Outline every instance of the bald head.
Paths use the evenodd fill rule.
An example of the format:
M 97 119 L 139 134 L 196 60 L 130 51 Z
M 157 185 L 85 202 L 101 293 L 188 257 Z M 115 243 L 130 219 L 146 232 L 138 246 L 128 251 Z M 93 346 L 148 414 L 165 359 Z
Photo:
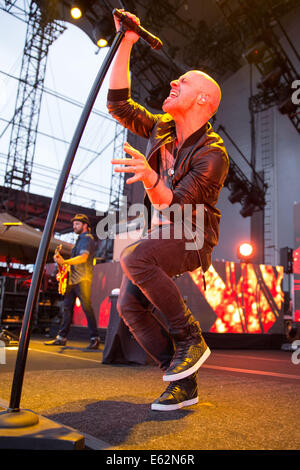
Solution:
M 219 86 L 215 80 L 204 72 L 197 70 L 191 70 L 182 75 L 178 79 L 171 82 L 171 90 L 169 95 L 164 102 L 163 106 L 163 110 L 171 114 L 175 120 L 181 119 L 183 121 L 189 118 L 195 120 L 206 121 L 206 123 L 217 110 L 221 99 L 221 91 Z
M 206 104 L 209 108 L 211 115 L 215 114 L 219 106 L 221 99 L 221 90 L 217 82 L 211 77 L 205 73 L 197 70 L 193 70 L 189 72 L 196 81 L 199 93 L 198 100 L 198 104 Z

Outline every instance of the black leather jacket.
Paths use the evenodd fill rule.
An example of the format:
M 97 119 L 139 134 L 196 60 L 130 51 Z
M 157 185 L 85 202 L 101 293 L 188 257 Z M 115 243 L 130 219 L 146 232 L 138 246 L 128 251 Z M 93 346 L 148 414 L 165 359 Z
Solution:
M 173 194 L 172 204 L 179 204 L 183 210 L 184 204 L 190 204 L 193 208 L 192 216 L 195 216 L 195 204 L 204 204 L 204 245 L 201 251 L 202 267 L 204 271 L 208 268 L 211 262 L 211 254 L 213 247 L 217 244 L 219 236 L 219 224 L 221 213 L 215 206 L 227 175 L 229 166 L 229 159 L 222 139 L 213 130 L 209 122 L 188 137 L 178 151 L 174 166 L 174 172 L 170 181 Z M 163 145 L 176 140 L 176 132 L 174 120 L 169 114 L 152 114 L 142 106 L 132 100 L 128 88 L 118 90 L 109 90 L 107 105 L 110 114 L 133 133 L 148 139 L 145 155 L 151 167 L 156 171 L 158 167 L 159 148 Z M 151 205 L 146 193 L 145 195 L 145 205 L 148 210 L 148 214 L 152 214 L 149 209 Z

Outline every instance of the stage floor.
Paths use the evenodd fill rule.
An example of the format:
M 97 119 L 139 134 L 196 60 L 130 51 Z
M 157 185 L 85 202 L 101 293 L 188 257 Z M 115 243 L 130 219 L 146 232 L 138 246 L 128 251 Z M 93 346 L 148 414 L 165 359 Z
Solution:
M 66 347 L 48 347 L 43 344 L 46 338 L 32 336 L 29 349 L 21 403 L 22 408 L 29 409 L 57 422 L 71 427 L 85 435 L 87 448 L 98 450 L 221 450 L 300 450 L 300 409 L 299 405 L 300 387 L 300 364 L 293 364 L 291 352 L 276 350 L 212 350 L 212 354 L 199 371 L 198 377 L 199 391 L 199 403 L 195 406 L 172 412 L 155 412 L 150 409 L 151 402 L 161 394 L 167 384 L 163 382 L 161 372 L 153 365 L 140 366 L 134 365 L 102 365 L 103 343 L 99 351 L 89 352 L 84 350 L 89 341 L 70 339 Z M 5 349 L 6 363 L 0 365 L 0 406 L 5 407 L 9 400 L 17 350 L 11 346 Z M 300 359 L 300 352 L 295 359 Z

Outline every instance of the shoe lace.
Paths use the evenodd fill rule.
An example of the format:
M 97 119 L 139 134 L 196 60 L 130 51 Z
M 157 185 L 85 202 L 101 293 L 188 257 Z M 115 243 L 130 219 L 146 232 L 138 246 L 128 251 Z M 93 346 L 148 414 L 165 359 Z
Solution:
M 179 385 L 178 382 L 179 381 L 172 381 L 174 382 L 170 382 L 166 389 L 164 393 L 169 393 L 173 395 L 176 391 L 177 390 Z
M 189 326 L 190 333 L 192 337 L 199 337 L 199 334 L 201 334 L 201 330 L 200 325 L 198 321 L 192 322 Z
M 176 344 L 176 348 L 173 360 L 183 360 L 186 355 L 191 344 L 189 341 L 182 341 L 184 342 L 179 342 Z

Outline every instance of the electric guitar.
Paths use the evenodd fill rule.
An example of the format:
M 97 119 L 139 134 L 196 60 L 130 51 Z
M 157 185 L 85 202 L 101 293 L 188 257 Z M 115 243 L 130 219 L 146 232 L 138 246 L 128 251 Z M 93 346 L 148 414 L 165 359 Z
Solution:
M 63 295 L 65 294 L 68 283 L 68 278 L 70 270 L 70 266 L 69 265 L 65 266 L 62 266 L 57 263 L 58 267 L 58 272 L 56 276 L 56 278 L 58 282 L 58 290 L 59 294 Z M 62 248 L 62 245 L 60 245 L 56 248 L 54 257 L 55 256 L 59 254 Z

